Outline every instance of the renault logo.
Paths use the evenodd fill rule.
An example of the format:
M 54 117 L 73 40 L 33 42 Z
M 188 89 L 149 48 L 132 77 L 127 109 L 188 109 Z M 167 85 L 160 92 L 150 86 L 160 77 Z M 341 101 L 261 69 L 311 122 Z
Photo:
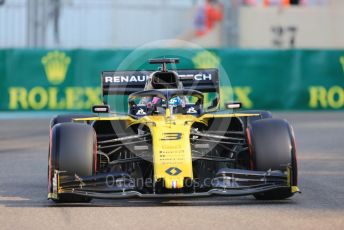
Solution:
M 172 167 L 168 168 L 165 172 L 170 175 L 173 176 L 175 176 L 181 173 L 182 172 L 179 168 L 175 167 Z

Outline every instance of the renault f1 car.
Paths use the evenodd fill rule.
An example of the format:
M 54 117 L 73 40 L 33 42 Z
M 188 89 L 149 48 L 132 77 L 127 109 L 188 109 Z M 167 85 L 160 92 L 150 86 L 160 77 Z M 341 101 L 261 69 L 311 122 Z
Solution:
M 286 120 L 272 118 L 271 112 L 265 111 L 242 111 L 240 102 L 225 102 L 226 109 L 220 109 L 220 91 L 218 69 L 182 70 L 172 71 L 167 69 L 168 63 L 178 63 L 179 59 L 152 59 L 150 63 L 163 65 L 158 71 L 102 71 L 102 81 L 103 105 L 96 105 L 92 107 L 93 115 L 58 115 L 51 120 L 48 168 L 48 198 L 56 202 L 89 202 L 92 198 L 105 199 L 128 198 L 167 198 L 252 195 L 258 199 L 285 199 L 300 191 L 297 186 L 297 164 L 294 134 L 292 128 Z M 111 104 L 107 98 L 113 95 L 126 96 L 128 112 L 124 114 L 113 112 L 109 109 L 117 103 Z M 214 97 L 209 106 L 205 106 L 205 101 L 211 93 Z

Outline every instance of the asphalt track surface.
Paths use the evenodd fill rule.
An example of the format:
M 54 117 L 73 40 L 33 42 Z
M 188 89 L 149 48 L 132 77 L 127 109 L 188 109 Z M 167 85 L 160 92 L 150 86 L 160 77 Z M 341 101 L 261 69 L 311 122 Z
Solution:
M 297 140 L 299 163 L 299 184 L 303 194 L 298 194 L 288 200 L 280 201 L 258 201 L 251 197 L 219 197 L 198 199 L 154 201 L 150 200 L 94 200 L 91 204 L 57 205 L 46 199 L 47 180 L 48 118 L 29 118 L 13 119 L 10 113 L 0 119 L 0 229 L 111 229 L 250 229 L 344 229 L 344 113 L 320 113 L 277 113 L 277 117 L 287 118 L 294 127 Z

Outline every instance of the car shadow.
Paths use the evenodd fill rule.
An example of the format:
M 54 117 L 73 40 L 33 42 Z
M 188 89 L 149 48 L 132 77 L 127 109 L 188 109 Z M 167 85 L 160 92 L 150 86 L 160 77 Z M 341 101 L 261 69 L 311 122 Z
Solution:
M 298 203 L 292 199 L 267 201 L 257 200 L 254 197 L 248 196 L 246 197 L 216 197 L 198 198 L 160 199 L 144 199 L 140 198 L 126 199 L 106 200 L 98 199 L 94 199 L 89 203 L 55 203 L 50 200 L 40 199 L 40 200 L 21 197 L 7 197 L 7 199 L 0 199 L 0 206 L 11 207 L 18 207 L 22 208 L 39 207 L 53 208 L 64 207 L 156 207 L 191 206 L 244 206 L 267 205 L 294 205 Z

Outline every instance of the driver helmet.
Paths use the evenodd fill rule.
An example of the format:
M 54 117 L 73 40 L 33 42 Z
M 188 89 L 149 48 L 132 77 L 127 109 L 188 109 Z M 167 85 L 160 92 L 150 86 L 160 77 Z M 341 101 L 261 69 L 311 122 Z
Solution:
M 171 98 L 169 101 L 169 104 L 173 106 L 174 107 L 176 107 L 182 105 L 182 99 L 181 101 L 180 97 L 176 96 L 178 97 Z

